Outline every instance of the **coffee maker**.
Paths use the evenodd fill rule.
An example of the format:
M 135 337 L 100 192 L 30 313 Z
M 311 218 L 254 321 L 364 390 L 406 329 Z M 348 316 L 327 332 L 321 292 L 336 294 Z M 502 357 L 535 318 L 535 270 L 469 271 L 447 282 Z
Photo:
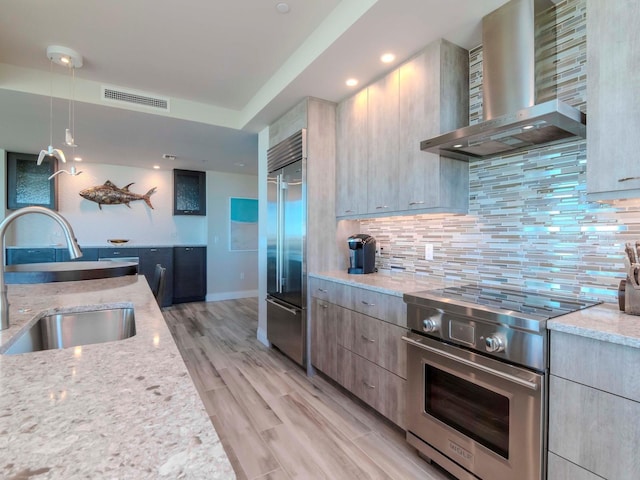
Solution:
M 366 234 L 356 234 L 350 236 L 348 239 L 348 243 L 350 251 L 350 266 L 348 269 L 348 274 L 362 274 L 373 273 L 376 271 L 375 266 L 375 261 L 376 241 L 374 237 Z

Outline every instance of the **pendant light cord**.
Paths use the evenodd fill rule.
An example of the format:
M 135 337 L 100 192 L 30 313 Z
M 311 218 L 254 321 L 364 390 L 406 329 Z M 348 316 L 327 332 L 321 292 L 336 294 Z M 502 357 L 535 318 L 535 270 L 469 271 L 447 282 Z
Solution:
M 52 101 L 53 89 L 53 60 L 51 57 L 50 62 L 50 141 L 49 145 L 53 145 L 52 137 L 53 139 L 53 116 L 52 107 L 53 99 Z

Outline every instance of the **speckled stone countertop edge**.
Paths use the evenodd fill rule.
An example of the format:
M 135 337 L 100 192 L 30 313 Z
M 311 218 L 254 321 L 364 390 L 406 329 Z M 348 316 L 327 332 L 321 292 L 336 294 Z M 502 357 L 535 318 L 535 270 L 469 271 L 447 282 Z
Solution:
M 5 348 L 13 342 L 16 335 L 47 313 L 134 305 L 136 319 L 136 335 L 121 341 L 16 355 L 0 355 L 0 452 L 0 478 L 22 478 L 40 472 L 43 478 L 71 480 L 88 478 L 185 479 L 234 479 L 235 474 L 167 326 L 144 277 L 131 275 L 109 279 L 27 285 L 8 285 L 11 314 L 9 330 L 0 331 L 0 344 Z
M 620 311 L 615 304 L 604 303 L 593 307 L 588 308 L 552 319 L 547 322 L 547 329 L 602 341 L 634 348 L 640 348 L 640 316 L 630 315 Z

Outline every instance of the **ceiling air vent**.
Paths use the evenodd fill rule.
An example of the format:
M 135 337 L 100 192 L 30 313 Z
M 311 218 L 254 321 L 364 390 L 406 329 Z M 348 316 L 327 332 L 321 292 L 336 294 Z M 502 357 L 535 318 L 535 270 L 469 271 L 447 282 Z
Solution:
M 169 98 L 133 90 L 126 90 L 118 87 L 102 86 L 102 99 L 107 102 L 127 106 L 136 105 L 142 107 L 150 108 L 156 110 L 161 110 L 166 112 L 170 111 L 170 102 Z

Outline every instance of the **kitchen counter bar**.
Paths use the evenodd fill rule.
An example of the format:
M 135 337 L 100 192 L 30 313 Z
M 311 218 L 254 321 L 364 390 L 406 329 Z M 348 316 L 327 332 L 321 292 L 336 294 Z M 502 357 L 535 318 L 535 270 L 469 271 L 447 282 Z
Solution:
M 563 332 L 636 348 L 640 348 L 640 316 L 629 315 L 619 311 L 617 305 L 611 304 L 602 304 L 548 320 L 546 328 Z M 313 278 L 322 279 L 392 295 L 401 296 L 405 293 L 437 289 L 458 284 L 460 282 L 407 273 L 391 272 L 387 271 L 369 274 L 349 274 L 345 271 L 336 270 L 309 274 Z
M 630 315 L 620 311 L 617 305 L 611 304 L 602 304 L 558 317 L 547 322 L 548 329 L 635 348 L 640 348 L 640 316 Z
M 147 479 L 227 479 L 236 478 L 219 439 L 190 378 L 184 363 L 145 280 L 141 275 L 107 279 L 28 285 L 8 285 L 10 305 L 10 328 L 0 332 L 0 345 L 4 345 L 19 332 L 33 323 L 40 312 L 70 311 L 91 306 L 134 306 L 137 335 L 126 340 L 17 355 L 0 355 L 0 478 L 80 479 L 92 478 Z

